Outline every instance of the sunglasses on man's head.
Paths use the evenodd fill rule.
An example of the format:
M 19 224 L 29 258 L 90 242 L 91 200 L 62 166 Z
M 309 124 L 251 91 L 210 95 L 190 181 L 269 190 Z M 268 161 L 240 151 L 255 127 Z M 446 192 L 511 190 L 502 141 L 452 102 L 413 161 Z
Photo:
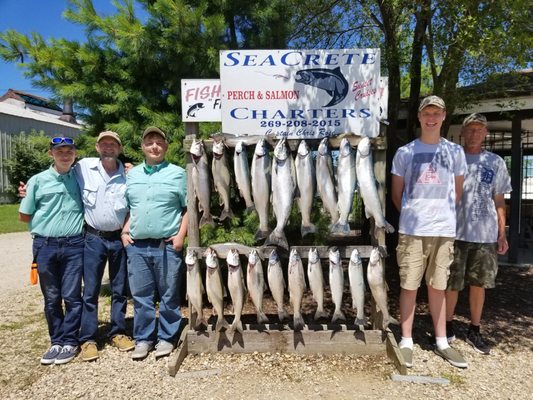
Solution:
M 74 140 L 72 138 L 66 137 L 54 137 L 53 139 L 52 137 L 50 144 L 52 145 L 56 145 L 63 144 L 72 145 L 74 144 Z

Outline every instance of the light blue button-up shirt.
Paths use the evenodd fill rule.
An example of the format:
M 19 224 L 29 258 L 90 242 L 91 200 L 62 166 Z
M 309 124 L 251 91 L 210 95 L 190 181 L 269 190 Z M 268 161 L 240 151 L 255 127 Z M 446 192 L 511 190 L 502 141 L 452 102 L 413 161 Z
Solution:
M 143 163 L 131 169 L 128 174 L 127 181 L 126 197 L 130 208 L 130 234 L 133 239 L 157 239 L 166 238 L 176 235 L 180 227 L 182 216 L 182 212 L 187 203 L 187 179 L 185 169 L 164 161 L 163 163 L 150 167 Z
M 18 212 L 32 216 L 29 224 L 29 228 L 32 235 L 38 235 L 48 237 L 63 237 L 81 234 L 83 229 L 83 205 L 81 200 L 80 191 L 73 169 L 65 174 L 59 174 L 51 165 L 49 169 L 33 176 L 29 179 L 26 190 L 26 197 L 23 198 Z
M 119 167 L 117 171 L 111 176 L 107 174 L 99 158 L 84 158 L 78 162 L 75 166 L 76 177 L 80 186 L 85 212 L 85 220 L 92 227 L 98 230 L 105 231 L 115 231 L 121 229 L 124 224 L 125 218 L 129 210 L 125 196 L 126 188 L 126 177 L 122 163 L 118 161 Z

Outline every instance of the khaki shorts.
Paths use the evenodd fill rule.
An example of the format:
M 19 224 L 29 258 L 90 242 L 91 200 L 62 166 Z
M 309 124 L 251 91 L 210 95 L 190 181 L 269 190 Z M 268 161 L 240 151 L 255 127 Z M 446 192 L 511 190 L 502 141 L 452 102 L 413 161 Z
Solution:
M 450 267 L 450 276 L 448 282 L 448 290 L 460 291 L 465 288 L 465 284 L 488 289 L 495 287 L 495 281 L 498 270 L 497 253 L 497 243 L 476 243 L 461 241 L 455 241 L 454 260 Z
M 453 260 L 453 250 L 454 238 L 442 237 L 424 237 L 400 234 L 398 245 L 396 249 L 397 255 L 397 262 L 399 266 L 400 281 L 400 285 L 403 289 L 410 290 L 417 290 L 421 283 L 423 277 L 425 273 L 426 284 L 437 290 L 445 290 L 447 286 L 450 265 Z

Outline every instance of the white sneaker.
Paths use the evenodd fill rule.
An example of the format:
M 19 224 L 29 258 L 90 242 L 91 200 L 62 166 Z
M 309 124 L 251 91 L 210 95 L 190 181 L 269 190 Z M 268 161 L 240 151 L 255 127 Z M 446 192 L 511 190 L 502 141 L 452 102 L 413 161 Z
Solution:
M 133 351 L 131 356 L 133 360 L 140 360 L 146 358 L 148 354 L 153 348 L 153 343 L 151 342 L 145 341 L 141 341 L 137 343 L 136 342 L 135 348 Z
M 170 355 L 174 348 L 174 345 L 171 343 L 163 340 L 159 340 L 155 348 L 156 349 L 155 353 L 155 357 L 161 357 Z

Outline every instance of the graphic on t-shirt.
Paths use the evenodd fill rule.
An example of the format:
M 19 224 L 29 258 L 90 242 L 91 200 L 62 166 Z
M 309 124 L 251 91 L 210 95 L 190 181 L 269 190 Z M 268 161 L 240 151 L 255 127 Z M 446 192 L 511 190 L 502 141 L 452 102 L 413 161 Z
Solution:
M 453 173 L 449 161 L 441 153 L 439 148 L 436 153 L 418 153 L 413 155 L 411 180 L 410 184 L 406 186 L 410 191 L 409 195 L 411 198 L 438 199 L 443 199 L 448 197 L 448 189 L 449 175 Z
M 480 166 L 481 171 L 480 172 L 480 182 L 488 184 L 491 184 L 493 180 L 495 173 L 494 171 L 490 169 L 483 166 Z
M 483 165 L 478 165 L 477 170 L 474 190 L 473 191 L 473 200 L 471 216 L 471 220 L 474 221 L 491 216 L 491 207 L 493 207 L 492 190 L 493 182 L 495 174 L 495 171 Z
M 437 172 L 432 164 L 429 164 L 426 169 L 421 175 L 417 181 L 418 184 L 439 184 L 441 183 Z

